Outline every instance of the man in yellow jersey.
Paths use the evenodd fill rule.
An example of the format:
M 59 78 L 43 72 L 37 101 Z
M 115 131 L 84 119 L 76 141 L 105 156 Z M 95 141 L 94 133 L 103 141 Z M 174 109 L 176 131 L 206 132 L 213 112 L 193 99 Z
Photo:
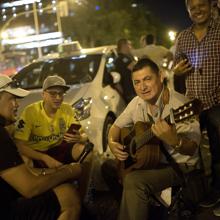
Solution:
M 63 100 L 65 93 L 69 88 L 64 79 L 55 75 L 53 76 L 49 76 L 44 80 L 43 87 L 42 100 L 27 106 L 22 113 L 16 127 L 15 135 L 14 135 L 19 152 L 23 155 L 33 160 L 36 167 L 44 167 L 55 168 L 71 162 L 77 160 L 84 147 L 84 143 L 88 139 L 82 129 L 78 130 L 73 130 L 73 132 L 69 133 L 67 131 L 71 124 L 80 124 L 75 118 L 75 113 L 72 107 L 68 104 L 63 102 Z M 64 140 L 67 144 L 61 144 Z

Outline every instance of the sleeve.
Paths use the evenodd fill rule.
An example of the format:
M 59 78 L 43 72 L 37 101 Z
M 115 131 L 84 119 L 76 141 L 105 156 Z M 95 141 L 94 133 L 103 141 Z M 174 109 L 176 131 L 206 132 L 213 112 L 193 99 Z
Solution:
M 181 136 L 186 138 L 195 142 L 199 145 L 201 140 L 200 124 L 199 124 L 198 120 L 194 119 L 186 121 L 183 123 L 181 123 L 177 124 L 176 129 L 177 127 L 177 133 L 181 135 Z
M 133 121 L 132 114 L 135 108 L 134 109 L 134 104 L 137 102 L 134 102 L 134 98 L 128 105 L 118 118 L 116 120 L 113 124 L 120 128 L 127 127 L 129 127 L 133 125 L 134 124 Z
M 1 128 L 0 131 L 1 135 L 0 144 L 1 145 L 0 152 L 0 162 L 1 160 L 0 167 L 0 172 L 7 169 L 23 164 L 23 161 L 18 152 L 16 147 L 14 143 L 5 129 Z
M 34 113 L 28 108 L 25 108 L 16 124 L 16 127 L 14 136 L 17 140 L 18 139 L 25 141 L 28 141 L 31 133 L 32 127 L 32 120 L 37 116 L 33 117 Z
M 180 56 L 182 52 L 181 51 L 181 42 L 180 44 L 181 40 L 182 33 L 181 32 L 178 36 L 178 37 L 175 43 L 175 46 L 176 50 L 175 48 L 174 61 L 174 66 L 178 63 L 180 62 L 181 58 L 181 56 Z

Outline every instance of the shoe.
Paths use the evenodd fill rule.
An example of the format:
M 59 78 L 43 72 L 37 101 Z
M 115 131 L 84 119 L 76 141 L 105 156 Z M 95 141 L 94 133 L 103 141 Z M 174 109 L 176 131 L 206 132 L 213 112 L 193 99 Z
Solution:
M 205 208 L 209 208 L 215 206 L 219 201 L 220 203 L 220 195 L 218 191 L 218 193 L 210 192 L 210 196 L 208 196 L 208 198 L 199 204 L 199 206 Z M 220 212 L 220 207 L 219 210 Z
M 218 204 L 213 210 L 213 214 L 218 217 L 220 217 L 220 204 Z

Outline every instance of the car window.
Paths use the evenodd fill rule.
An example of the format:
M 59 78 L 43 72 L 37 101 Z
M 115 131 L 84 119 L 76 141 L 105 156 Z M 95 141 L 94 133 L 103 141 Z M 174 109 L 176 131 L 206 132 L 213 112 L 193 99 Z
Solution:
M 52 75 L 58 75 L 65 79 L 66 83 L 70 85 L 89 82 L 93 80 L 97 73 L 100 63 L 101 55 L 98 54 L 94 55 L 83 55 L 65 58 L 53 59 L 46 61 L 44 61 L 41 67 L 38 71 L 34 69 L 24 71 L 27 73 L 16 78 L 19 82 L 23 88 L 27 89 L 36 88 L 41 88 L 44 80 L 47 76 Z M 27 83 L 28 80 L 33 73 L 35 76 L 35 81 Z M 17 75 L 21 75 L 20 71 Z
M 44 65 L 44 63 L 43 62 L 39 62 L 37 63 L 33 63 L 25 67 L 16 74 L 13 78 L 16 79 L 16 80 L 22 88 L 30 89 L 32 88 L 36 88 L 39 84 L 40 77 L 39 79 L 39 77 L 41 73 L 42 69 Z

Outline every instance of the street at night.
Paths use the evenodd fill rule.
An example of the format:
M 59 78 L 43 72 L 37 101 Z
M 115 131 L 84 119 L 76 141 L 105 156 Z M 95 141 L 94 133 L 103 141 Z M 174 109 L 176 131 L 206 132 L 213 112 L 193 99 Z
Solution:
M 6 220 L 179 220 L 216 220 L 220 218 L 220 45 L 220 0 L 22 0 L 0 0 L 0 172 L 0 203 L 1 219 Z

